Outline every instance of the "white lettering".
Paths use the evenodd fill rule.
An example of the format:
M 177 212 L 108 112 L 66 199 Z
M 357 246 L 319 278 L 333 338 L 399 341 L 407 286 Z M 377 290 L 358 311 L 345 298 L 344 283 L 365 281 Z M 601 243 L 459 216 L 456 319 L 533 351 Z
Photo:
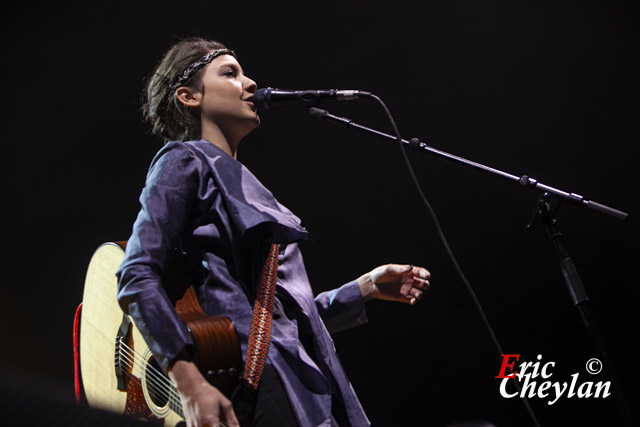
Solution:
M 538 362 L 536 362 L 532 365 L 534 369 L 533 373 L 532 374 L 532 378 L 536 378 L 539 376 L 538 371 L 538 370 L 540 366 L 540 361 L 542 357 L 541 353 L 537 356 Z
M 528 390 L 529 392 L 529 396 L 527 397 L 531 398 L 535 396 L 536 392 L 536 383 L 537 382 L 533 381 L 529 384 L 530 378 L 529 374 L 528 376 L 527 374 L 523 385 L 522 386 L 521 394 L 520 392 L 521 397 L 525 397 L 527 393 Z
M 608 397 L 611 393 L 609 391 L 610 385 L 610 381 L 603 383 L 600 381 L 595 385 L 596 389 L 594 396 L 596 398 L 600 396 L 600 392 L 604 387 L 604 394 L 601 396 L 604 398 Z
M 579 387 L 577 395 L 578 395 L 578 398 L 589 397 L 591 396 L 591 392 L 592 382 L 585 382 Z
M 600 397 L 605 398 L 610 396 L 611 382 L 601 382 L 596 383 L 588 381 L 579 384 L 579 373 L 572 374 L 570 382 L 535 381 L 536 378 L 541 377 L 544 379 L 552 378 L 553 374 L 552 370 L 555 366 L 555 362 L 547 362 L 543 364 L 541 361 L 542 355 L 537 356 L 538 362 L 524 362 L 520 364 L 518 372 L 514 380 L 520 383 L 520 391 L 512 392 L 507 391 L 509 378 L 503 378 L 499 387 L 501 396 L 505 398 L 512 398 L 518 396 L 522 398 L 529 398 L 538 397 L 543 399 L 548 398 L 547 405 L 554 405 L 561 397 L 565 396 L 569 398 L 576 396 L 580 398 Z
M 552 375 L 551 373 L 547 373 L 547 369 L 550 365 L 551 367 L 555 366 L 555 362 L 547 362 L 543 367 L 541 373 L 542 377 L 546 379 L 551 377 Z
M 575 392 L 574 391 L 579 373 L 577 373 L 572 375 L 572 379 L 571 383 L 567 397 L 571 398 L 571 397 L 575 396 Z
M 548 396 L 548 393 L 545 393 L 546 390 L 550 388 L 551 388 L 552 384 L 550 381 L 546 381 L 546 382 L 541 383 L 539 388 L 538 391 L 538 395 L 540 398 L 544 398 Z
M 566 390 L 568 385 L 567 382 L 564 382 L 562 388 L 560 384 L 560 383 L 557 382 L 553 384 L 553 388 L 555 389 L 555 394 L 556 398 L 552 401 L 548 401 L 548 405 L 552 405 L 563 395 L 565 390 Z
M 507 398 L 511 398 L 517 396 L 518 394 L 519 393 L 509 394 L 507 393 L 506 389 L 506 385 L 509 379 L 510 378 L 503 378 L 500 385 L 500 393 L 503 397 Z
M 533 365 L 533 363 L 531 362 L 522 362 L 524 363 L 520 364 L 520 368 L 518 373 L 517 376 L 520 381 L 522 381 L 522 379 L 525 375 L 528 376 L 530 375 L 528 374 L 526 374 L 527 369 Z

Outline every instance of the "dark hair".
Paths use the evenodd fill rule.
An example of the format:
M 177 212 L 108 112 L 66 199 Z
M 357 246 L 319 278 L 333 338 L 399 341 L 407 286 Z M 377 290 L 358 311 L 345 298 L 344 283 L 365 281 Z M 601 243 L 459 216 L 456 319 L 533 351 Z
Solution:
M 163 57 L 153 72 L 148 78 L 142 95 L 143 113 L 146 120 L 152 124 L 152 132 L 168 141 L 177 140 L 183 141 L 201 138 L 201 125 L 199 116 L 193 111 L 178 101 L 175 96 L 175 84 L 186 69 L 212 50 L 226 49 L 222 43 L 201 38 L 190 38 L 181 41 L 170 48 Z M 196 88 L 202 81 L 202 68 L 195 75 L 180 86 Z

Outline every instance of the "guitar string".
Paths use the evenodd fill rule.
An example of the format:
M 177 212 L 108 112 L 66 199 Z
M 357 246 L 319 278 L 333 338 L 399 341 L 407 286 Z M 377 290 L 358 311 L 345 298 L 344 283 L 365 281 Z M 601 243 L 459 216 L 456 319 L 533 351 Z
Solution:
M 129 347 L 125 344 L 120 344 L 127 351 L 121 353 L 128 357 L 127 359 L 122 358 L 128 368 L 132 368 L 132 364 L 136 365 L 142 369 L 146 367 L 154 373 L 156 381 L 159 375 L 163 382 L 169 382 L 169 386 L 165 387 L 165 391 L 169 392 L 170 396 L 163 395 L 163 397 L 167 398 L 169 406 L 173 403 L 172 411 L 173 410 L 184 419 L 184 414 L 179 395 L 177 393 L 177 388 L 153 366 L 145 362 L 143 357 L 137 352 Z M 130 378 L 136 380 L 141 386 L 142 380 L 130 374 L 129 375 Z M 228 425 L 222 421 L 220 421 L 221 427 L 228 427 Z M 149 381 L 150 384 L 157 385 L 153 382 Z M 158 389 L 154 391 L 159 394 Z M 140 357 L 137 360 L 136 356 Z
M 157 382 L 157 378 L 153 379 L 151 374 L 146 376 L 147 378 L 148 389 L 153 392 L 156 397 L 166 399 L 168 405 L 177 413 L 181 413 L 181 408 L 178 402 L 178 398 L 172 394 L 173 390 L 168 389 L 161 384 Z M 133 362 L 124 358 L 128 355 L 123 355 L 121 359 L 125 367 L 132 368 L 132 364 L 140 366 L 140 368 L 144 370 L 148 365 L 146 366 L 135 360 L 135 357 Z M 132 374 L 129 376 L 135 378 Z
M 148 372 L 147 376 L 153 380 L 149 383 L 160 386 L 166 392 L 170 393 L 175 391 L 175 387 L 171 381 L 163 374 L 154 367 L 145 361 L 143 356 L 124 344 L 120 346 L 126 350 L 123 354 L 129 357 L 133 354 L 132 360 L 133 364 L 137 364 L 143 370 Z M 168 397 L 165 394 L 164 397 Z
M 166 388 L 157 382 L 157 378 L 154 380 L 149 374 L 146 382 L 149 390 L 151 390 L 157 397 L 166 399 L 168 405 L 173 411 L 182 416 L 182 407 L 179 401 L 179 397 L 174 390 Z M 131 368 L 132 364 L 140 367 L 143 371 L 149 365 L 140 362 L 134 358 L 133 362 L 122 357 L 123 364 L 127 367 Z M 142 381 L 129 373 L 130 378 L 135 378 L 140 384 Z M 124 356 L 128 356 L 125 353 Z
M 149 388 L 153 390 L 157 396 L 164 398 L 170 403 L 173 403 L 178 410 L 177 413 L 182 413 L 182 407 L 179 395 L 173 383 L 165 376 L 157 370 L 154 366 L 149 364 L 144 361 L 144 357 L 134 350 L 133 350 L 125 344 L 121 342 L 121 348 L 124 349 L 121 353 L 130 359 L 121 358 L 128 364 L 127 367 L 131 368 L 134 364 L 141 368 L 141 370 L 150 372 L 147 376 L 150 386 Z
M 168 378 L 158 372 L 156 368 L 146 363 L 141 355 L 132 350 L 127 346 L 123 344 L 123 349 L 127 351 L 120 352 L 125 356 L 130 358 L 129 360 L 123 358 L 124 361 L 128 363 L 129 368 L 137 364 L 143 372 L 147 372 L 146 377 L 148 379 L 149 387 L 159 397 L 165 398 L 170 403 L 172 403 L 181 410 L 179 396 L 175 387 Z M 132 361 L 131 359 L 132 353 L 133 354 Z
M 133 381 L 137 384 L 142 388 L 142 380 L 134 375 L 127 373 L 128 377 L 130 381 Z M 182 413 L 180 411 L 181 408 L 174 408 L 175 404 L 172 404 L 172 402 L 168 402 L 169 407 L 176 413 L 184 418 Z
M 181 416 L 183 416 L 182 409 L 176 401 L 172 398 L 168 398 L 166 401 L 166 404 L 169 409 Z M 154 398 L 162 398 L 160 393 L 157 391 L 153 391 L 154 387 L 148 383 L 144 386 L 148 387 L 149 391 L 153 393 Z M 134 376 L 129 377 L 135 379 L 139 383 L 143 382 Z M 155 404 L 154 401 L 153 399 L 151 403 Z
M 144 370 L 145 367 L 151 371 L 154 377 L 154 379 L 164 383 L 164 391 L 168 392 L 170 396 L 161 395 L 167 399 L 169 406 L 173 403 L 172 411 L 173 410 L 184 419 L 184 415 L 180 397 L 173 383 L 161 373 L 152 365 L 150 365 L 144 361 L 144 357 L 138 352 L 132 349 L 127 345 L 121 342 L 121 348 L 123 348 L 127 351 L 121 353 L 128 357 L 128 359 L 123 359 L 128 368 L 132 368 L 132 364 L 137 366 Z M 130 374 L 129 377 L 136 380 L 141 386 L 142 380 Z M 221 427 L 229 427 L 226 423 L 220 420 Z M 155 386 L 162 385 L 149 380 L 149 383 Z M 155 387 L 154 391 L 159 394 L 163 394 Z
M 137 363 L 143 372 L 145 369 L 150 372 L 149 378 L 151 377 L 157 382 L 149 381 L 151 384 L 160 386 L 160 389 L 157 388 L 154 390 L 160 394 L 160 391 L 165 391 L 170 395 L 162 394 L 164 398 L 174 397 L 174 402 L 177 404 L 181 402 L 179 393 L 174 383 L 161 371 L 154 366 L 145 361 L 145 357 L 141 353 L 130 347 L 125 343 L 121 341 L 121 348 L 124 348 L 128 353 L 122 352 L 129 357 L 133 353 L 132 359 L 134 364 Z

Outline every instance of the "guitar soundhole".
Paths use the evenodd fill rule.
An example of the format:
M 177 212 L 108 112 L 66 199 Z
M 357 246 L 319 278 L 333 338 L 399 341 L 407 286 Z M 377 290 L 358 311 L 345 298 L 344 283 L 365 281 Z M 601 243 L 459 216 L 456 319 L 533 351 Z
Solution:
M 149 397 L 153 403 L 158 408 L 162 408 L 166 406 L 169 401 L 169 391 L 167 388 L 166 384 L 170 381 L 153 357 L 148 360 L 146 371 L 145 369 L 145 380 Z

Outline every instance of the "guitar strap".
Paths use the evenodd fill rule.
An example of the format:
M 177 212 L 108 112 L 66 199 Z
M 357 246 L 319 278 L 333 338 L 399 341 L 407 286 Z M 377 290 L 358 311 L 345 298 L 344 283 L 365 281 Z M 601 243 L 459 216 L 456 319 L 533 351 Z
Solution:
M 232 397 L 234 411 L 239 419 L 246 418 L 251 412 L 255 403 L 257 392 L 269 349 L 276 287 L 279 248 L 279 244 L 272 244 L 262 270 L 254 306 L 248 341 L 246 360 L 242 378 Z

